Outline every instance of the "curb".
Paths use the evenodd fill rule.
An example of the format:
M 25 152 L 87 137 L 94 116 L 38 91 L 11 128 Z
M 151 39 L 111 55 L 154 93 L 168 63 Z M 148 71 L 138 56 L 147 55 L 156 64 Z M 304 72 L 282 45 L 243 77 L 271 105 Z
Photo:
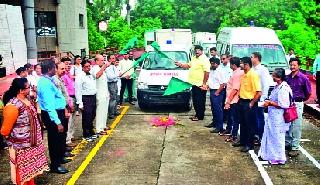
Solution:
M 305 104 L 304 109 L 305 111 L 313 116 L 314 116 L 319 119 L 320 119 L 320 108 L 317 108 L 317 105 L 319 104 L 306 104 L 305 102 L 304 106 Z

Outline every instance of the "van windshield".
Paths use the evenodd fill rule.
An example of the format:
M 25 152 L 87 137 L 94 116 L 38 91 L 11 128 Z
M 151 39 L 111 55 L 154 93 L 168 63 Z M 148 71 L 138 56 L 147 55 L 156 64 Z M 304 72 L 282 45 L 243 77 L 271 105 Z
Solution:
M 287 62 L 285 56 L 285 54 L 282 48 L 282 46 L 274 44 L 236 44 L 232 46 L 232 55 L 235 56 L 239 57 L 243 57 L 247 56 L 250 57 L 253 52 L 257 52 L 261 53 L 262 57 L 262 63 L 266 66 L 287 66 Z
M 164 54 L 170 58 L 165 57 L 158 53 L 153 51 L 154 52 L 149 52 L 149 56 L 148 57 L 145 61 L 142 67 L 143 69 L 160 70 L 171 70 L 175 69 L 175 70 L 179 69 L 183 69 L 175 65 L 175 61 L 178 61 L 182 63 L 187 63 L 189 62 L 189 58 L 187 53 L 183 51 L 163 51 Z

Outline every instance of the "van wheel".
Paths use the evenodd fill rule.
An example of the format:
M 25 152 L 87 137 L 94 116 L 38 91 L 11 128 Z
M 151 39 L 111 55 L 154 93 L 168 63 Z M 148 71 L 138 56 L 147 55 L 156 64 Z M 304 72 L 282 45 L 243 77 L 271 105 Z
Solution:
M 140 102 L 138 101 L 139 108 L 142 110 L 149 108 L 147 107 L 149 106 L 145 103 Z

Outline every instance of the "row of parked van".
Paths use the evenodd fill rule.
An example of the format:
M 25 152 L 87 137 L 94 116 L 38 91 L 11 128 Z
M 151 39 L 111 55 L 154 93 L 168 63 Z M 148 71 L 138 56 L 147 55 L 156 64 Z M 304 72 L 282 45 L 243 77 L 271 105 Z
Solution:
M 171 104 L 181 106 L 187 110 L 191 110 L 191 94 L 190 90 L 169 96 L 162 96 L 172 76 L 187 81 L 188 74 L 188 70 L 177 67 L 174 63 L 175 60 L 183 63 L 187 63 L 190 61 L 193 54 L 193 49 L 194 38 L 190 29 L 157 29 L 159 30 L 150 31 L 145 33 L 145 46 L 146 52 L 149 52 L 149 57 L 143 62 L 137 82 L 137 97 L 140 108 L 144 109 L 152 105 L 167 105 Z M 262 64 L 266 66 L 270 72 L 279 67 L 287 69 L 288 67 L 288 62 L 285 56 L 285 51 L 274 30 L 260 27 L 227 27 L 221 29 L 218 35 L 216 47 L 219 54 L 230 54 L 239 57 L 250 56 L 252 52 L 260 52 L 262 56 Z M 163 58 L 156 53 L 150 45 L 153 41 L 157 41 L 161 49 L 169 58 Z

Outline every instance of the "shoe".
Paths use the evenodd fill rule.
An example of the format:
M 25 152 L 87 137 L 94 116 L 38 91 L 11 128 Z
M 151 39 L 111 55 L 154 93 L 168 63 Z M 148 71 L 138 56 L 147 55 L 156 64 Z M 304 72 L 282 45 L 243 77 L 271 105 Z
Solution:
M 210 133 L 220 133 L 221 131 L 221 130 L 216 128 L 216 129 L 210 131 Z
M 239 151 L 244 152 L 249 152 L 247 151 L 254 149 L 247 146 L 245 146 Z
M 194 117 L 190 120 L 193 121 L 199 121 L 201 119 L 196 118 L 198 117 Z
M 234 147 L 240 147 L 244 145 L 240 143 L 240 141 L 236 142 L 231 145 Z
M 69 153 L 71 152 L 65 152 L 64 156 L 67 157 L 74 157 L 76 155 Z
M 211 124 L 204 126 L 207 128 L 213 128 L 214 127 L 214 123 L 209 123 Z
M 120 115 L 120 112 L 117 112 L 113 115 L 117 116 Z
M 130 101 L 129 104 L 134 105 L 136 104 L 132 101 Z
M 73 147 L 68 147 L 67 145 L 66 150 L 66 152 L 70 152 L 75 148 Z
M 114 119 L 114 116 L 108 116 L 108 119 Z
M 137 101 L 137 98 L 133 97 L 132 99 L 133 101 Z
M 90 138 L 94 139 L 94 140 L 98 138 L 99 136 L 96 134 L 95 134 L 90 137 Z
M 256 146 L 260 146 L 261 145 L 261 141 L 259 136 L 257 135 L 255 135 L 254 138 L 254 145 Z
M 287 154 L 291 157 L 297 157 L 299 155 L 299 151 L 297 150 L 292 150 Z
M 225 130 L 219 133 L 220 136 L 230 135 L 232 133 L 228 130 Z
M 65 164 L 71 162 L 73 160 L 64 158 L 61 162 L 61 164 Z
M 102 131 L 97 134 L 101 135 L 107 135 L 107 132 L 106 131 Z
M 292 150 L 292 146 L 290 145 L 286 145 L 285 148 L 285 150 L 290 151 Z
M 82 138 L 88 142 L 93 142 L 95 140 L 90 137 L 86 137 L 88 138 Z
M 284 165 L 285 163 L 285 161 L 277 160 L 272 160 L 267 162 L 270 164 L 273 165 Z
M 76 111 L 76 116 L 79 116 L 80 115 L 79 111 Z
M 105 129 L 104 127 L 104 131 L 107 132 L 109 130 L 110 130 L 112 129 L 108 126 L 107 125 Z
M 67 143 L 66 146 L 69 147 L 76 147 L 77 145 L 78 144 L 74 143 L 70 142 L 72 143 Z
M 50 172 L 60 174 L 65 174 L 69 172 L 69 170 L 68 170 L 62 166 L 59 167 L 54 169 L 50 169 Z
M 235 143 L 237 139 L 237 138 L 238 137 L 234 136 L 229 135 L 225 140 L 227 142 L 231 142 Z

